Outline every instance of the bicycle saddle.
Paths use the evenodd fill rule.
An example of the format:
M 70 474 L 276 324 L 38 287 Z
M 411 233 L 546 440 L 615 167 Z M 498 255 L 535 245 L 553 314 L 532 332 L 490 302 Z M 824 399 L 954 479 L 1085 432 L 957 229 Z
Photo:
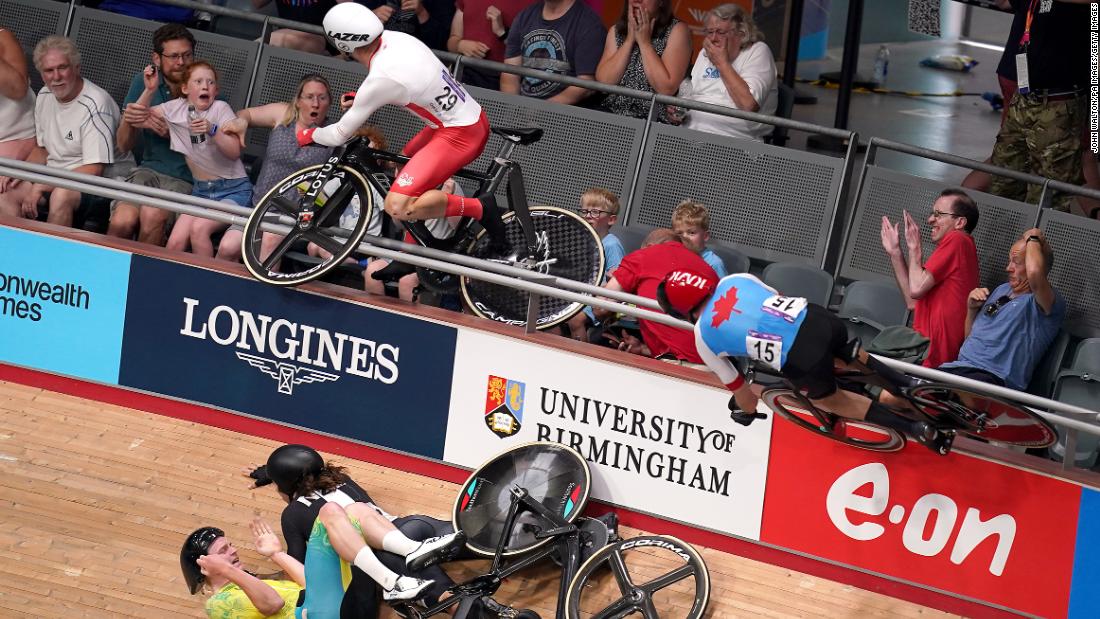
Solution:
M 527 145 L 538 141 L 543 136 L 543 130 L 540 128 L 527 127 L 529 128 L 506 128 L 494 127 L 492 132 L 501 136 L 505 139 L 515 142 L 521 145 Z

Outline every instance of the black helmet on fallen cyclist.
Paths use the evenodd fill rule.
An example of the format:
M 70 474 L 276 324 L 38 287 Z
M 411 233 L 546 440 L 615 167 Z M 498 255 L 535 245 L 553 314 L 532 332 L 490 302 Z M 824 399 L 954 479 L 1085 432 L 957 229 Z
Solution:
M 308 477 L 318 475 L 323 471 L 325 464 L 323 459 L 317 451 L 305 445 L 291 444 L 282 446 L 274 450 L 269 457 L 266 466 L 267 474 L 281 492 L 287 495 L 292 499 L 296 498 L 303 481 Z
M 191 533 L 186 540 L 181 550 L 180 557 L 181 568 L 186 583 L 192 596 L 197 593 L 206 579 L 197 563 L 199 558 L 208 554 L 210 547 L 216 539 L 225 535 L 222 530 L 214 527 L 203 527 Z

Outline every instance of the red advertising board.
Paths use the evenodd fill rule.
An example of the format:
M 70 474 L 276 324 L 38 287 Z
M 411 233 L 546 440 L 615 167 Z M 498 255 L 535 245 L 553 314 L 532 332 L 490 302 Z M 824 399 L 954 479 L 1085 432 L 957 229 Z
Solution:
M 1081 488 L 1063 481 L 955 453 L 943 458 L 913 443 L 897 454 L 878 454 L 843 445 L 778 420 L 774 424 L 761 536 L 763 542 L 1045 617 L 1067 616 Z

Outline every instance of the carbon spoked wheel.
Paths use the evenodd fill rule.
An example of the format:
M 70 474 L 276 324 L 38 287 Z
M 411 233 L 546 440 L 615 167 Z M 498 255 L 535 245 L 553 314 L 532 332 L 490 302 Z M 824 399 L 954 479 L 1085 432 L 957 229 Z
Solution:
M 940 422 L 946 422 L 966 434 L 984 439 L 1026 447 L 1046 447 L 1056 442 L 1057 434 L 1053 426 L 1036 414 L 1018 405 L 996 397 L 944 384 L 931 383 L 913 388 L 909 393 L 922 412 Z
M 906 445 L 906 438 L 895 430 L 867 422 L 846 418 L 818 409 L 808 400 L 800 394 L 790 389 L 771 389 L 764 392 L 761 397 L 766 406 L 779 415 L 805 429 L 834 440 L 859 448 L 873 451 L 890 452 L 901 450 Z
M 570 619 L 614 619 L 636 614 L 648 619 L 667 618 L 681 618 L 696 619 L 702 616 L 709 601 L 710 591 L 709 573 L 701 556 L 693 547 L 671 536 L 644 536 L 621 541 L 604 547 L 581 566 L 569 587 L 566 600 L 566 616 Z
M 591 226 L 575 213 L 555 207 L 533 207 L 530 211 L 538 241 L 534 265 L 526 265 L 521 262 L 513 265 L 540 273 L 598 286 L 605 268 L 605 259 L 601 240 Z M 496 321 L 523 326 L 527 323 L 528 293 L 505 286 L 462 277 L 461 288 L 465 303 L 478 315 Z M 582 309 L 584 304 L 544 295 L 539 301 L 537 329 L 547 329 L 566 321 Z M 514 213 L 506 213 L 504 219 L 508 239 L 512 247 L 522 254 L 527 244 L 522 228 Z M 483 256 L 489 240 L 483 232 L 476 240 L 470 255 Z
M 496 456 L 477 469 L 465 482 L 453 508 L 453 522 L 455 529 L 464 531 L 467 536 L 466 546 L 474 552 L 486 556 L 494 555 L 512 501 L 511 490 L 517 486 L 526 489 L 531 498 L 569 522 L 574 521 L 583 510 L 590 492 L 590 474 L 588 463 L 575 451 L 558 443 L 523 443 Z M 552 538 L 539 539 L 536 534 L 553 526 L 547 519 L 528 510 L 521 510 L 504 548 L 503 556 L 524 553 L 550 542 Z
M 364 179 L 355 169 L 339 165 L 315 199 L 315 212 L 312 222 L 300 228 L 297 223 L 300 199 L 321 172 L 322 164 L 297 171 L 276 184 L 261 200 L 250 216 L 244 230 L 242 245 L 243 262 L 255 278 L 268 283 L 281 286 L 293 286 L 316 279 L 342 263 L 356 248 L 367 229 L 374 209 L 373 193 Z M 304 246 L 312 241 L 331 256 L 300 271 L 283 271 L 283 257 L 292 250 L 304 251 Z M 268 233 L 270 247 L 265 251 L 261 226 L 266 223 L 282 224 L 291 227 L 291 232 L 282 237 Z

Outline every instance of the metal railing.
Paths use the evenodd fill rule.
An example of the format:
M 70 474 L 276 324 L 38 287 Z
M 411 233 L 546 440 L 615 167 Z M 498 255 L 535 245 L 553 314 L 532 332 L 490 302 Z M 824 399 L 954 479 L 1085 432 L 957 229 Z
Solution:
M 384 238 L 367 236 L 357 249 L 364 253 L 522 290 L 533 295 L 550 296 L 594 306 L 642 319 L 690 330 L 694 325 L 658 312 L 656 302 L 650 299 L 560 278 L 542 275 L 518 268 Z M 42 165 L 0 158 L 0 174 L 32 182 L 42 183 L 115 199 L 134 201 L 179 213 L 203 217 L 232 225 L 243 225 L 251 209 L 149 187 L 140 187 L 121 181 L 52 168 Z M 1083 432 L 1100 436 L 1100 427 L 1072 417 L 1100 421 L 1100 412 L 980 382 L 935 370 L 880 357 L 882 361 L 898 370 L 917 376 L 1012 400 L 1028 406 L 1053 424 L 1064 427 L 1068 432 Z M 289 226 L 264 224 L 262 229 L 283 235 L 291 230 Z

